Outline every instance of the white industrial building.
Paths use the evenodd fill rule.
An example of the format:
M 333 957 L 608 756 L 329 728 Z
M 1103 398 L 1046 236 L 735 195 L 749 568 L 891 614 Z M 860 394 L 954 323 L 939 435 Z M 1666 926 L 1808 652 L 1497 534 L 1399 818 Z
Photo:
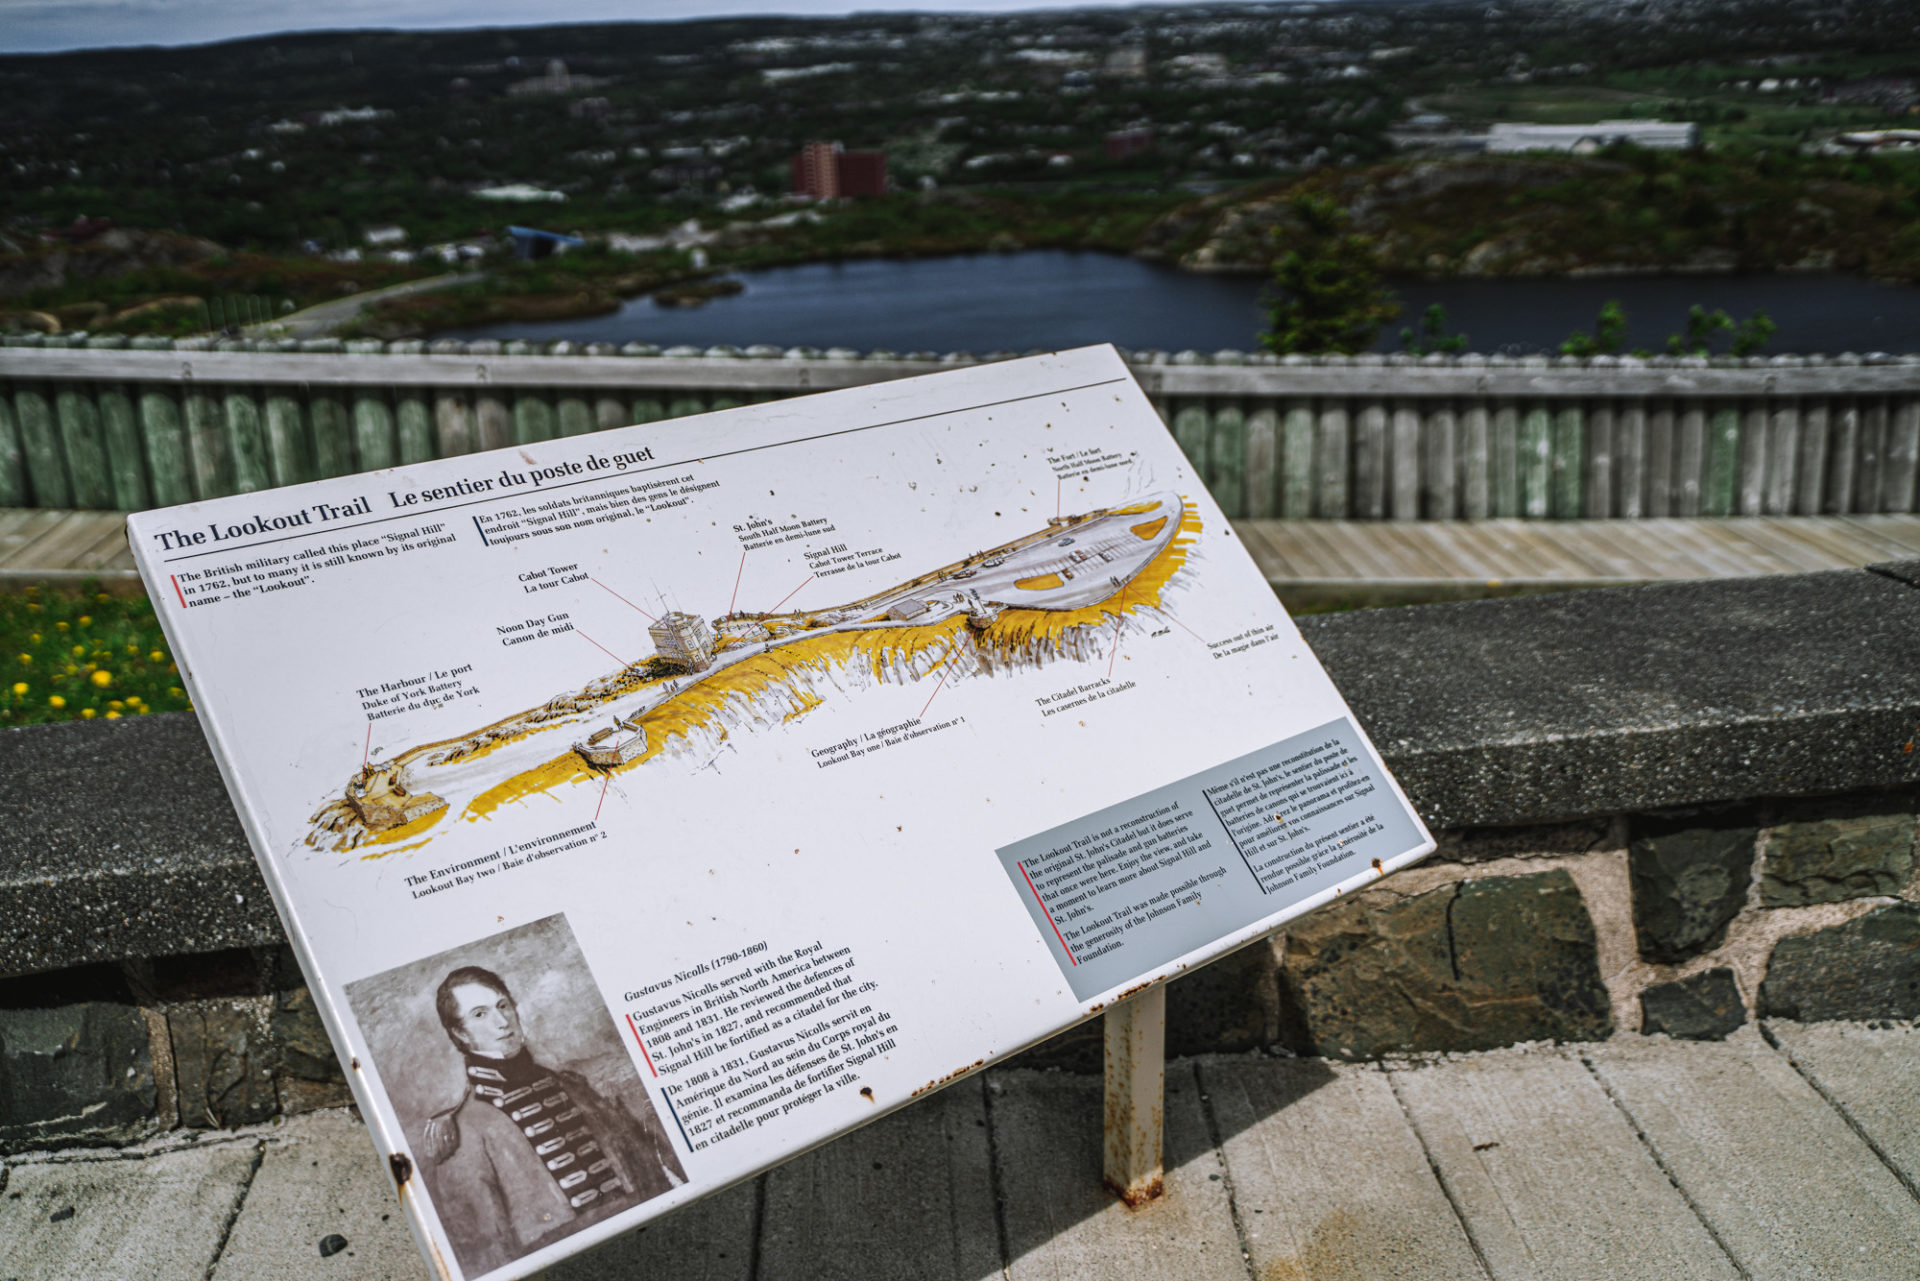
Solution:
M 1613 120 L 1587 124 L 1557 125 L 1517 122 L 1495 123 L 1486 138 L 1486 151 L 1490 153 L 1509 153 L 1543 151 L 1588 154 L 1615 143 L 1626 143 L 1652 149 L 1687 149 L 1699 144 L 1699 128 L 1695 123 L 1652 120 Z

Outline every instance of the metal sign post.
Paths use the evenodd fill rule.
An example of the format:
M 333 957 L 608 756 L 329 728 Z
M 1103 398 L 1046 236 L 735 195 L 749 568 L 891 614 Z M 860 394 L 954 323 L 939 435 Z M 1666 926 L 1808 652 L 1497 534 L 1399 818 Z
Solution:
M 1111 1007 L 1104 1016 L 1105 1048 L 1104 1183 L 1130 1206 L 1139 1206 L 1164 1192 L 1162 1142 L 1165 1069 L 1165 984 L 1157 984 Z

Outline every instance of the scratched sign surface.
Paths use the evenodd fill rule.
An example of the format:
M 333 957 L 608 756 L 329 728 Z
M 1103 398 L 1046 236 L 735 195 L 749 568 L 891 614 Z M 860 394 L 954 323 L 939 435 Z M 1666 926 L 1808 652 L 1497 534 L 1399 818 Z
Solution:
M 1431 851 L 1429 836 L 1152 408 L 1111 348 L 1094 348 L 303 484 L 132 517 L 128 533 L 248 834 L 426 1258 L 445 1277 L 519 1277 L 778 1162 L 1097 1012 L 1124 991 L 1201 963 Z

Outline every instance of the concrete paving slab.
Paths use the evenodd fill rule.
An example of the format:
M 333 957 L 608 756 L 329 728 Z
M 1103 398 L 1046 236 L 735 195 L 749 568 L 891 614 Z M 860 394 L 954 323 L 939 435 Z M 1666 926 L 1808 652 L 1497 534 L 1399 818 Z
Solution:
M 1769 1020 L 1763 1030 L 1795 1067 L 1880 1155 L 1913 1194 L 1920 1197 L 1920 1027 L 1904 1024 L 1879 1027 L 1849 1023 L 1806 1024 Z
M 761 1185 L 752 1180 L 695 1203 L 541 1272 L 540 1281 L 739 1281 L 750 1281 Z M 769 1281 L 779 1281 L 777 1274 L 763 1273 Z
M 410 1233 L 383 1163 L 363 1124 L 344 1108 L 298 1115 L 267 1131 L 262 1161 L 210 1281 L 277 1281 L 281 1278 L 310 1276 L 331 1281 L 417 1281 L 431 1275 Z M 345 1239 L 345 1248 L 323 1258 L 320 1242 L 334 1234 Z
M 1624 1039 L 1589 1049 L 1595 1073 L 1632 1119 L 1658 1158 L 1748 1276 L 1755 1278 L 1845 1277 L 1859 1281 L 1912 1281 L 1920 1255 L 1920 1205 L 1848 1125 L 1751 1027 L 1718 1044 L 1690 1044 L 1656 1037 Z
M 1732 1281 L 1739 1273 L 1656 1164 L 1621 1113 L 1579 1061 L 1553 1049 L 1515 1049 L 1391 1070 L 1391 1080 L 1475 1245 L 1497 1281 L 1613 1281 L 1631 1276 Z
M 1006 1233 L 1009 1281 L 1077 1281 L 1109 1277 L 1178 1277 L 1186 1281 L 1246 1281 L 1246 1264 L 1227 1197 L 1224 1168 L 1210 1140 L 1191 1064 L 1172 1064 L 1167 1069 L 1165 1116 L 1166 1194 L 1132 1211 L 1101 1186 L 1103 1087 L 1097 1078 L 1019 1071 L 997 1072 L 989 1076 L 989 1111 Z
M 76 1278 L 141 1278 L 145 1281 L 203 1281 L 253 1177 L 262 1143 L 252 1140 L 215 1143 L 133 1159 L 81 1159 L 11 1164 L 0 1202 L 0 1276 L 13 1281 L 72 1281 Z
M 1199 1065 L 1200 1080 L 1214 1116 L 1255 1276 L 1313 1281 L 1480 1281 L 1487 1276 L 1394 1096 L 1386 1075 L 1376 1067 L 1309 1060 L 1208 1060 Z
M 983 1081 L 976 1076 L 769 1172 L 761 1241 L 762 1275 L 782 1281 L 861 1277 L 913 1277 L 920 1281 L 976 1281 L 999 1274 L 1001 1262 Z

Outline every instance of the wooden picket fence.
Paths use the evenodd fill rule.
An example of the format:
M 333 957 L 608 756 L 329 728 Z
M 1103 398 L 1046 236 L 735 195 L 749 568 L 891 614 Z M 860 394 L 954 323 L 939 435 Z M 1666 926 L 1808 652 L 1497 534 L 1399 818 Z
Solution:
M 1914 512 L 1920 460 L 1920 357 L 1626 358 L 1379 357 L 1319 358 L 1133 352 L 1131 368 L 1230 517 L 1355 519 L 1584 518 Z M 141 510 L 974 364 L 974 356 L 795 350 L 505 343 L 186 340 L 25 336 L 0 345 L 0 506 Z

